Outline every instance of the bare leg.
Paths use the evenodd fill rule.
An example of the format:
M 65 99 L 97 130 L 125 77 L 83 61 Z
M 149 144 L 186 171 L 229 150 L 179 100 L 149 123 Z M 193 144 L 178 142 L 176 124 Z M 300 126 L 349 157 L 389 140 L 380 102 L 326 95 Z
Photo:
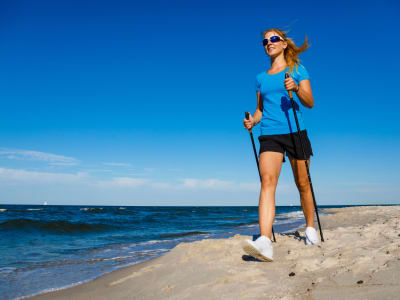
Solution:
M 272 239 L 272 225 L 274 220 L 275 214 L 275 193 L 277 184 L 281 169 L 283 157 L 283 154 L 278 152 L 272 152 L 269 151 L 260 153 L 259 163 L 262 182 L 259 200 L 259 216 L 260 234 Z
M 306 227 L 314 227 L 314 209 L 315 211 L 311 190 L 310 185 L 304 160 L 298 160 L 294 158 L 290 157 L 290 162 L 291 164 L 296 185 L 299 191 L 303 212 L 305 216 L 306 222 Z M 310 159 L 308 159 L 308 165 L 310 168 Z

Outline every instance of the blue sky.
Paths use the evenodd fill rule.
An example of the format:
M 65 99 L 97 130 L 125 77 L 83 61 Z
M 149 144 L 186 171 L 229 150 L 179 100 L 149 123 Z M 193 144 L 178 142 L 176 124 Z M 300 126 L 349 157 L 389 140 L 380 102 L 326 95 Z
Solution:
M 0 6 L 0 95 L 2 106 L 0 113 L 0 203 L 23 204 L 40 204 L 46 201 L 50 204 L 147 205 L 258 205 L 259 182 L 249 137 L 242 125 L 244 110 L 254 111 L 256 103 L 255 75 L 269 69 L 269 62 L 261 44 L 261 32 L 266 28 L 290 26 L 290 35 L 298 45 L 308 36 L 311 47 L 299 57 L 310 73 L 315 105 L 311 110 L 303 107 L 304 119 L 314 151 L 310 169 L 318 204 L 378 204 L 399 203 L 400 161 L 397 154 L 400 147 L 398 72 L 400 64 L 396 57 L 400 44 L 398 37 L 400 4 L 395 1 L 339 1 L 326 3 L 319 1 L 217 1 L 1 1 Z M 289 163 L 284 163 L 277 191 L 277 205 L 300 204 Z

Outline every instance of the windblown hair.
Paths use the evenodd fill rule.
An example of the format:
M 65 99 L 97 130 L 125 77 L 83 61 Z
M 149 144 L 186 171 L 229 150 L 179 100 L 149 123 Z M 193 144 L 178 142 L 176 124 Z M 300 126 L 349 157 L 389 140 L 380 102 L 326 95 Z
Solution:
M 289 69 L 289 73 L 293 72 L 294 67 L 296 67 L 296 71 L 297 73 L 297 68 L 300 63 L 300 61 L 298 57 L 299 54 L 303 52 L 310 47 L 310 44 L 308 44 L 308 38 L 306 35 L 303 45 L 297 47 L 292 39 L 287 37 L 286 34 L 289 32 L 274 28 L 271 28 L 263 32 L 262 36 L 263 40 L 265 36 L 268 32 L 274 32 L 278 34 L 280 36 L 287 42 L 287 46 L 284 51 L 284 55 L 287 65 L 288 63 Z

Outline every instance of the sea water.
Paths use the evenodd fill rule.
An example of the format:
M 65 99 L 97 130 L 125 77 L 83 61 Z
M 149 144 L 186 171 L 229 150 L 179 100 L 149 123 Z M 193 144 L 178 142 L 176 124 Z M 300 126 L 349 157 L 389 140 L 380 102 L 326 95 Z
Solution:
M 40 293 L 46 291 L 59 289 L 94 279 L 113 270 L 157 257 L 167 252 L 181 242 L 189 242 L 203 239 L 226 238 L 236 234 L 253 235 L 259 233 L 258 220 L 258 207 L 251 206 L 219 207 L 169 207 L 119 206 L 65 206 L 0 205 L 0 294 L 2 299 L 15 299 Z M 305 224 L 301 206 L 279 206 L 274 226 L 275 232 L 285 232 L 293 230 Z

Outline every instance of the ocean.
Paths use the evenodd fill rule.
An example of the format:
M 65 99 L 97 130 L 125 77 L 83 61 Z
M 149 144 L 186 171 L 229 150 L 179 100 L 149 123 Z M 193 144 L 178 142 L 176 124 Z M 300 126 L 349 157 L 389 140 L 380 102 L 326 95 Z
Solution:
M 250 235 L 259 234 L 258 219 L 258 207 L 254 206 L 217 207 L 129 206 L 79 206 L 47 205 L 0 205 L 0 293 L 3 299 L 16 299 L 37 294 L 45 291 L 56 290 L 88 281 L 119 268 L 154 258 L 164 254 L 181 242 L 189 242 L 203 239 L 226 238 L 238 234 Z M 274 228 L 276 233 L 287 232 L 305 225 L 303 214 L 300 206 L 277 206 Z M 319 208 L 340 207 L 345 206 L 322 206 Z

